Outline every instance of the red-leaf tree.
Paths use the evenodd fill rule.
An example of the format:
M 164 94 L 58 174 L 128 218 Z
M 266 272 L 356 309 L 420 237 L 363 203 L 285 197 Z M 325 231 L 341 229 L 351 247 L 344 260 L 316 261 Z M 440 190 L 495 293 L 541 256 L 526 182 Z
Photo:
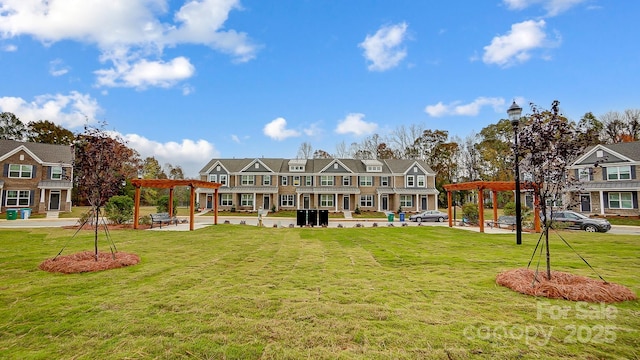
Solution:
M 576 180 L 567 176 L 567 168 L 584 150 L 587 144 L 579 134 L 574 123 L 570 121 L 560 113 L 558 100 L 553 102 L 550 111 L 542 109 L 531 103 L 532 113 L 524 121 L 524 125 L 519 134 L 519 152 L 525 156 L 521 168 L 537 186 L 534 191 L 540 200 L 541 216 L 545 225 L 544 230 L 546 252 L 547 278 L 551 279 L 549 244 L 549 230 L 554 206 L 549 205 L 562 202 L 564 197 L 566 201 L 566 192 Z
M 127 147 L 123 139 L 104 130 L 104 124 L 100 127 L 85 126 L 84 132 L 77 136 L 75 144 L 75 152 L 74 175 L 79 195 L 85 198 L 91 206 L 95 217 L 95 256 L 98 260 L 98 226 L 100 211 L 105 204 L 112 196 L 117 195 L 124 185 L 126 179 L 137 166 L 139 159 L 137 152 Z

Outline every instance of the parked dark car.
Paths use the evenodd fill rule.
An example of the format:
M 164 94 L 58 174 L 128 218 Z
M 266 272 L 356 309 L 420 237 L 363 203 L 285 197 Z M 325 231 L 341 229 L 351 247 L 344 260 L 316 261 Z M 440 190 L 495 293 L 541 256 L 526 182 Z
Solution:
M 442 222 L 448 219 L 448 214 L 437 210 L 428 210 L 418 214 L 411 215 L 409 218 L 410 221 L 418 222 L 427 221 L 433 221 Z
M 553 222 L 558 222 L 568 224 L 568 229 L 583 230 L 589 232 L 606 232 L 611 229 L 611 224 L 605 219 L 591 218 L 578 212 L 568 211 L 557 211 L 553 212 L 552 219 Z

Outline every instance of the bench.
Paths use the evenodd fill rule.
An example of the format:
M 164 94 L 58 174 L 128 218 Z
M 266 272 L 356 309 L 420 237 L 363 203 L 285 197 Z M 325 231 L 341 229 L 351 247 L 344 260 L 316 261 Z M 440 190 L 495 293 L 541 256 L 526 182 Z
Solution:
M 502 228 L 502 226 L 506 226 L 506 227 L 511 229 L 512 231 L 515 230 L 516 224 L 516 216 L 510 216 L 504 215 L 499 217 L 497 221 L 491 221 L 487 222 L 487 226 L 491 227 L 495 226 L 498 228 Z
M 153 228 L 153 224 L 159 224 L 161 229 L 163 223 L 168 224 L 174 223 L 177 227 L 178 221 L 179 220 L 175 217 L 171 217 L 167 212 L 163 213 L 150 214 L 151 222 L 151 228 Z

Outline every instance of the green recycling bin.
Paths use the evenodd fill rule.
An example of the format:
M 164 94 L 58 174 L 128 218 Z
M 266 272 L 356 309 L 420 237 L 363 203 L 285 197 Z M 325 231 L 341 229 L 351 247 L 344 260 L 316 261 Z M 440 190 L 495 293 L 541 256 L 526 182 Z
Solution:
M 18 210 L 14 209 L 7 209 L 6 212 L 6 219 L 9 220 L 16 220 L 18 215 Z
M 389 213 L 388 216 L 388 220 L 389 222 L 393 222 L 394 220 L 394 215 L 393 213 Z

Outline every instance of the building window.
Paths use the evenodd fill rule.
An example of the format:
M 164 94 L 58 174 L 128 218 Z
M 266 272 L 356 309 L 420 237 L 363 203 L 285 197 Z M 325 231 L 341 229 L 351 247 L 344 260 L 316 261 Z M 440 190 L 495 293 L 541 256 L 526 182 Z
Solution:
M 381 181 L 381 186 L 388 187 L 389 185 L 389 177 L 387 176 L 382 176 L 380 181 Z
M 382 166 L 378 165 L 368 165 L 366 171 L 369 172 L 382 172 Z
M 9 167 L 9 177 L 12 178 L 28 178 L 28 179 L 32 178 L 33 165 L 10 164 Z
M 255 169 L 259 169 L 260 168 L 260 164 L 256 162 L 254 165 Z
M 255 183 L 255 176 L 253 175 L 242 175 L 241 178 L 241 184 L 244 186 L 250 185 L 254 185 Z
M 293 179 L 293 186 L 300 186 L 301 184 L 301 177 L 299 176 L 294 176 Z
M 373 186 L 373 177 L 371 176 L 360 176 L 359 186 Z
M 233 194 L 228 194 L 224 193 L 226 194 L 220 194 L 220 205 L 223 206 L 232 206 L 233 204 Z
M 578 170 L 578 175 L 579 181 L 583 182 L 590 181 L 590 169 L 586 168 L 584 168 Z
M 311 176 L 306 176 L 305 179 L 305 185 L 308 186 L 313 186 L 313 177 Z
M 61 166 L 54 166 L 52 167 L 51 168 L 51 179 L 54 180 L 62 180 L 63 170 Z
M 417 186 L 420 187 L 426 187 L 425 184 L 425 176 L 423 175 L 418 175 L 417 178 Z
M 217 182 L 217 174 L 209 174 L 209 182 Z
M 415 177 L 412 175 L 408 175 L 406 178 L 406 187 L 414 187 L 415 185 Z
M 221 174 L 220 177 L 220 184 L 221 182 L 222 186 L 226 186 L 228 185 L 227 180 L 227 175 L 225 174 Z
M 621 166 L 617 167 L 608 167 L 606 168 L 607 174 L 607 179 L 610 180 L 626 180 L 631 179 L 631 171 L 630 166 Z
M 633 209 L 632 193 L 628 192 L 622 192 L 618 193 L 609 193 L 608 198 L 609 208 L 614 209 Z
M 343 186 L 347 187 L 350 186 L 350 180 L 351 180 L 349 176 L 343 176 Z
M 323 207 L 333 207 L 334 205 L 334 196 L 331 194 L 321 194 L 320 197 L 320 206 Z
M 294 172 L 303 172 L 305 168 L 303 165 L 290 165 L 289 167 L 289 171 Z
M 288 177 L 286 176 L 282 176 L 281 179 L 281 185 L 283 186 L 287 186 L 288 182 Z
M 6 190 L 6 206 L 30 206 L 30 191 L 26 190 Z
M 263 178 L 263 185 L 266 186 L 270 186 L 271 184 L 271 176 L 269 175 L 263 175 L 262 180 Z
M 405 207 L 413 207 L 412 195 L 400 195 L 400 206 Z
M 242 194 L 241 197 L 241 206 L 253 206 L 254 200 L 253 194 Z
M 284 207 L 291 207 L 295 206 L 294 199 L 294 195 L 292 194 L 284 194 L 286 195 L 281 195 L 281 206 Z
M 333 186 L 334 184 L 334 177 L 332 176 L 327 176 L 323 175 L 320 179 L 321 184 L 319 185 L 324 186 Z
M 360 207 L 373 207 L 374 205 L 374 199 L 373 195 L 361 195 L 360 198 Z

